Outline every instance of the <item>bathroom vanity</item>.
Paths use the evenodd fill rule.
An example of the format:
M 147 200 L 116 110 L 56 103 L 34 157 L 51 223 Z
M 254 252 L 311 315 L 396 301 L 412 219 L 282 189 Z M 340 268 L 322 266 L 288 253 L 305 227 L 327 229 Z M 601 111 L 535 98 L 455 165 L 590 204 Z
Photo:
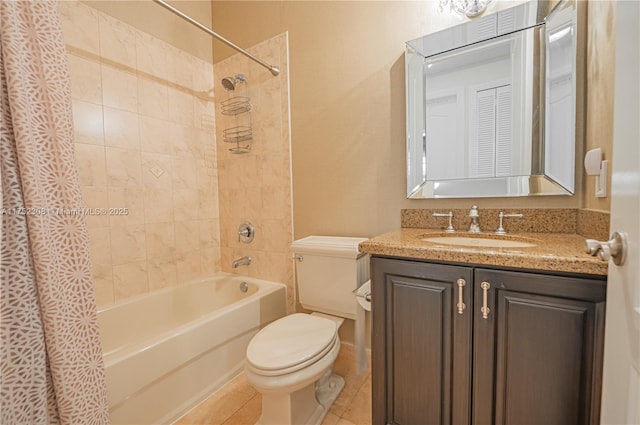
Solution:
M 599 230 L 594 238 L 607 241 L 608 222 L 580 220 L 578 210 L 483 211 L 482 224 L 476 205 L 468 212 L 403 212 L 403 228 L 360 244 L 360 251 L 371 254 L 372 306 L 372 398 L 374 424 L 537 424 L 595 424 L 599 423 L 603 354 L 607 263 L 584 253 L 585 238 L 578 235 L 579 229 Z M 407 198 L 465 198 L 573 195 L 579 187 L 581 171 L 574 160 L 581 156 L 584 129 L 585 3 L 571 0 L 556 2 L 532 1 L 406 42 Z M 444 231 L 430 230 L 435 219 L 440 226 L 448 216 L 450 222 Z M 429 224 L 425 226 L 406 225 L 412 215 Z M 521 234 L 505 235 L 503 220 L 507 217 L 510 232 L 520 228 Z
M 583 253 L 584 238 L 574 234 L 539 233 L 505 237 L 498 240 L 534 240 L 536 244 L 527 247 L 467 246 L 425 241 L 435 235 L 445 238 L 437 230 L 404 228 L 372 239 L 360 245 L 360 250 L 371 254 L 372 296 L 372 386 L 373 424 L 598 424 L 600 404 L 607 263 Z M 482 237 L 499 238 L 489 232 Z M 457 236 L 467 237 L 466 232 L 458 232 Z

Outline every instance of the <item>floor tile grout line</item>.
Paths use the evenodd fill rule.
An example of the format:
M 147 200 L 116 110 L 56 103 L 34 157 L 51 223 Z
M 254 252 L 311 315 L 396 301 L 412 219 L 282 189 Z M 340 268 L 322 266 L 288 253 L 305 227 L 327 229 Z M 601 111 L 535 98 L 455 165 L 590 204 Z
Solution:
M 222 394 L 226 387 L 233 385 L 235 380 L 239 379 L 243 374 L 238 374 L 228 382 L 221 387 L 207 398 L 203 400 L 197 405 L 187 412 L 173 424 L 178 424 L 182 419 L 187 418 L 191 414 L 198 411 L 203 408 L 205 403 L 209 402 L 213 397 L 220 395 L 220 399 L 216 400 L 216 404 L 220 402 L 224 396 L 230 395 L 234 391 L 227 388 L 226 393 Z M 254 393 L 250 398 L 236 409 L 229 415 L 225 417 L 223 421 L 220 422 L 220 425 L 224 425 L 229 419 L 248 404 L 258 393 Z M 190 424 L 184 424 L 187 425 L 196 425 L 192 423 Z M 204 424 L 197 424 L 200 425 L 206 425 Z
M 358 388 L 353 398 L 349 404 L 346 408 L 342 418 L 348 421 L 352 422 L 348 415 L 353 409 L 357 408 L 356 401 L 362 390 L 366 391 L 365 387 L 367 386 L 367 382 L 370 382 L 371 373 L 369 369 L 365 374 L 365 375 L 361 384 Z
M 232 414 L 221 423 L 221 425 L 235 425 L 233 424 L 228 422 L 235 414 L 239 412 L 247 406 L 252 400 L 261 395 L 258 393 L 256 393 L 246 402 L 240 407 Z
M 227 422 L 236 414 L 248 405 L 254 398 L 258 396 L 258 393 L 254 393 L 249 399 L 240 406 L 230 415 L 223 421 L 222 420 L 221 425 L 227 425 Z

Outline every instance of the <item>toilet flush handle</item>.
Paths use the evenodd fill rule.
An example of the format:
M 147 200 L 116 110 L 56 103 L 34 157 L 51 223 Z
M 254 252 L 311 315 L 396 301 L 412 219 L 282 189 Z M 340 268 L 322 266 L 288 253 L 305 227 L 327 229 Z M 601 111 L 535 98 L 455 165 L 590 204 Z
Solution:
M 351 292 L 357 297 L 364 298 L 366 302 L 371 302 L 372 298 L 371 292 L 369 291 L 362 293 L 358 292 L 360 289 L 360 287 L 359 287 L 355 289 Z

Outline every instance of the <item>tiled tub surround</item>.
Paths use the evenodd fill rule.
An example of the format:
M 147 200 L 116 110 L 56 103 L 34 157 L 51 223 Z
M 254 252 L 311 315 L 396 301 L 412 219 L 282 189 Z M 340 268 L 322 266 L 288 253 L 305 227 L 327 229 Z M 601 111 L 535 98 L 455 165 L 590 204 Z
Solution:
M 282 284 L 218 273 L 210 278 L 134 297 L 115 304 L 98 312 L 104 355 L 111 420 L 113 424 L 148 424 L 171 423 L 242 370 L 247 344 L 262 326 L 283 316 L 287 310 L 285 288 Z M 243 293 L 240 286 L 243 281 L 247 284 L 247 291 Z
M 588 230 L 598 237 L 602 236 L 599 232 L 608 227 L 608 214 L 596 212 L 581 213 L 577 210 L 566 209 L 556 210 L 540 210 L 518 209 L 525 217 L 521 219 L 515 218 L 503 223 L 510 236 L 519 236 L 536 240 L 534 247 L 520 248 L 494 248 L 446 245 L 423 241 L 422 239 L 441 234 L 443 218 L 432 217 L 433 212 L 445 212 L 441 210 L 402 210 L 402 228 L 373 238 L 360 244 L 360 251 L 378 255 L 497 266 L 515 268 L 543 270 L 598 275 L 607 275 L 607 263 L 584 252 L 585 236 L 576 234 L 579 218 L 586 223 L 579 225 L 587 229 L 587 222 L 597 222 L 599 226 L 591 226 Z M 498 226 L 498 210 L 480 209 L 480 225 L 486 238 L 496 237 L 493 232 Z M 468 210 L 454 210 L 454 225 L 458 236 L 465 236 L 469 225 Z
M 102 307 L 131 296 L 189 281 L 220 270 L 219 224 L 212 64 L 203 61 L 80 2 L 62 1 L 60 7 L 70 67 L 77 161 L 85 205 L 90 208 L 113 208 L 124 215 L 87 216 L 98 304 Z
M 252 151 L 240 155 L 232 154 L 228 149 L 236 145 L 223 142 L 223 130 L 236 125 L 235 117 L 221 114 L 221 108 L 216 106 L 216 123 L 221 236 L 220 245 L 223 271 L 285 283 L 288 288 L 288 310 L 294 313 L 293 267 L 290 246 L 293 241 L 289 109 L 288 44 L 287 33 L 282 33 L 247 50 L 269 63 L 279 66 L 282 72 L 275 77 L 267 70 L 251 62 L 239 53 L 215 64 L 215 95 L 218 103 L 238 95 L 248 95 L 252 106 L 251 115 L 253 134 Z M 245 219 L 255 226 L 256 231 L 254 240 L 248 244 L 238 241 L 238 227 Z M 220 82 L 223 77 L 232 77 L 243 73 L 247 82 L 238 84 L 234 93 L 224 90 Z M 231 267 L 232 261 L 243 256 L 251 256 L 252 262 L 250 266 Z

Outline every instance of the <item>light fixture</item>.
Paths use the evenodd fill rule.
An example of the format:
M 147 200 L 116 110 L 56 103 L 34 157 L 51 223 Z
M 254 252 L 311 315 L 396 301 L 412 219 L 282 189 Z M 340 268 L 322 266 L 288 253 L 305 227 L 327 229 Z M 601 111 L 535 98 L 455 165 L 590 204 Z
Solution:
M 454 11 L 460 14 L 470 17 L 474 17 L 480 15 L 486 8 L 491 1 L 492 0 L 439 0 L 439 9 L 442 13 L 443 9 L 448 6 L 450 11 Z

